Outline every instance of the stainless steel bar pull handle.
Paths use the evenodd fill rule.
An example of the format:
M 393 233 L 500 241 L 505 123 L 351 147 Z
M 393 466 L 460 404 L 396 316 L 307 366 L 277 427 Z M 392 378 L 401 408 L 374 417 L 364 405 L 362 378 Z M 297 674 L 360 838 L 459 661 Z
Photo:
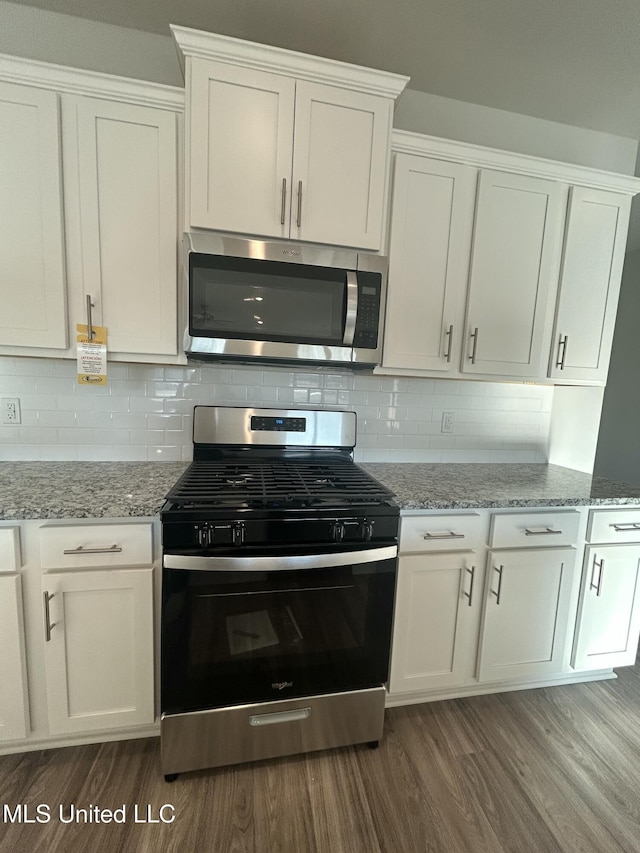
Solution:
M 87 294 L 86 299 L 87 328 L 87 337 L 90 342 L 96 334 L 93 329 L 92 320 L 92 309 L 93 305 L 91 295 Z
M 640 530 L 640 523 L 614 523 L 609 526 L 613 527 L 616 532 L 626 532 L 631 531 Z
M 465 571 L 470 574 L 470 579 L 469 592 L 464 592 L 463 590 L 463 595 L 468 598 L 468 606 L 471 607 L 472 605 L 473 593 L 475 577 L 476 566 L 475 565 L 465 568 Z
M 595 554 L 594 557 L 590 582 L 590 589 L 596 589 L 596 597 L 600 597 L 605 563 L 604 558 L 598 561 Z M 599 569 L 598 578 L 598 582 L 594 584 L 594 576 L 596 565 Z
M 357 276 L 355 271 L 347 271 L 346 276 L 347 300 L 344 330 L 343 343 L 346 347 L 353 345 L 358 308 L 358 285 Z
M 437 540 L 464 539 L 466 535 L 462 534 L 458 534 L 452 531 L 444 534 L 432 534 L 428 532 L 423 534 L 423 539 L 427 541 L 433 540 Z
M 109 547 L 87 548 L 81 545 L 74 549 L 65 549 L 63 552 L 64 555 L 77 555 L 96 554 L 119 553 L 123 551 L 122 547 L 115 544 Z
M 491 595 L 494 595 L 496 599 L 496 604 L 499 605 L 500 604 L 502 587 L 503 573 L 504 566 L 500 565 L 499 567 L 493 566 L 493 570 L 498 573 L 498 587 L 497 591 L 491 589 Z
M 472 350 L 471 355 L 467 357 L 470 359 L 472 364 L 476 363 L 477 348 L 478 338 L 478 327 L 475 327 L 473 332 L 469 335 L 473 340 Z
M 451 362 L 452 352 L 453 330 L 453 325 L 450 325 L 448 330 L 445 332 L 445 336 L 447 339 L 447 347 L 446 351 L 444 355 L 445 360 L 449 363 Z
M 525 528 L 525 536 L 539 535 L 562 534 L 563 532 L 562 530 L 554 529 L 550 527 L 546 527 L 539 529 L 535 529 Z
M 302 186 L 303 182 L 299 179 L 298 184 L 297 212 L 297 227 L 300 228 L 301 226 L 302 204 Z
M 249 716 L 249 726 L 262 726 L 304 720 L 309 718 L 311 714 L 311 707 L 302 708 L 286 711 Z
M 49 594 L 47 590 L 43 593 L 44 607 L 44 617 L 45 639 L 46 642 L 50 642 L 51 638 L 51 632 L 57 623 L 51 623 L 50 618 L 50 601 L 56 594 Z
M 559 339 L 558 346 L 558 358 L 556 363 L 556 367 L 564 371 L 568 336 L 566 335 L 561 335 Z
M 286 203 L 286 176 L 282 181 L 281 207 L 281 217 L 280 221 L 283 226 L 285 223 Z

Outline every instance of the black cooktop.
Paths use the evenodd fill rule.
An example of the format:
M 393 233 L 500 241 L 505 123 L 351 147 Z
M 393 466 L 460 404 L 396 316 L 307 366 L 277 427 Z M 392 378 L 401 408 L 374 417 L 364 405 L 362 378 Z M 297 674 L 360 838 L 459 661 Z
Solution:
M 255 459 L 194 461 L 166 496 L 172 510 L 214 508 L 244 509 L 248 508 L 373 505 L 389 501 L 394 494 L 348 459 L 333 456 L 329 459 Z

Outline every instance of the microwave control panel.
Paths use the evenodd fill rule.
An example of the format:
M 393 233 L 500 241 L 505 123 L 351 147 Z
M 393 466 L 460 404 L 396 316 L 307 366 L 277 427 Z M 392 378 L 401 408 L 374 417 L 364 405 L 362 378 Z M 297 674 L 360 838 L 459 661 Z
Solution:
M 381 295 L 381 277 L 379 273 L 363 272 L 358 272 L 358 308 L 354 335 L 353 346 L 368 349 L 377 349 Z

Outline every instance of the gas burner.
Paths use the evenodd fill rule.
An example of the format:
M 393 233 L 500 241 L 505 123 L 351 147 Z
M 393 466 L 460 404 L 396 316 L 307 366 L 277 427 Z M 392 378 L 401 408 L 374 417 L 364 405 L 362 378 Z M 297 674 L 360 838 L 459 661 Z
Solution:
M 252 479 L 251 475 L 247 474 L 242 476 L 234 477 L 228 477 L 224 479 L 226 483 L 232 486 L 238 486 L 245 485 L 250 483 Z

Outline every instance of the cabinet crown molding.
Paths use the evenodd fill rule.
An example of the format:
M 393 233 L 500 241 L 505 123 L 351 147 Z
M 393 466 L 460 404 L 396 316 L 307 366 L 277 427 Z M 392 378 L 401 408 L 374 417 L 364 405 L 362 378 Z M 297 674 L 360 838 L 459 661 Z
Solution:
M 60 93 L 89 96 L 118 101 L 126 100 L 140 105 L 168 109 L 179 112 L 184 112 L 184 89 L 162 84 L 58 65 L 4 54 L 0 54 L 0 80 L 23 85 L 30 85 Z
M 372 69 L 343 62 L 243 40 L 174 25 L 169 25 L 179 50 L 179 56 L 184 72 L 185 58 L 193 57 L 218 61 L 310 81 L 342 87 L 371 94 L 397 99 L 411 78 L 399 74 Z
M 394 129 L 392 133 L 392 152 L 424 156 L 495 170 L 528 175 L 596 189 L 602 189 L 634 196 L 640 192 L 640 178 L 560 161 L 551 160 L 539 157 L 421 134 L 414 132 Z

